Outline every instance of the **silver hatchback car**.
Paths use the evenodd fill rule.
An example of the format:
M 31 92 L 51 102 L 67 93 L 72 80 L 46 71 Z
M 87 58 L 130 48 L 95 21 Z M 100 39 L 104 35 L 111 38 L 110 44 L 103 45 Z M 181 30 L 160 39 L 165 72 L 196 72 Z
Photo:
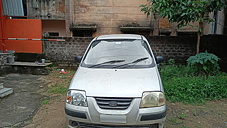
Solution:
M 73 128 L 127 128 L 131 127 L 136 128 L 163 128 L 166 117 L 166 108 L 164 91 L 158 70 L 157 65 L 164 60 L 161 56 L 154 57 L 151 49 L 145 37 L 140 35 L 124 34 L 115 34 L 113 35 L 107 35 L 99 36 L 93 39 L 87 49 L 83 57 L 75 57 L 76 61 L 80 63 L 76 73 L 75 74 L 68 89 L 65 107 L 65 111 L 68 122 L 68 127 Z

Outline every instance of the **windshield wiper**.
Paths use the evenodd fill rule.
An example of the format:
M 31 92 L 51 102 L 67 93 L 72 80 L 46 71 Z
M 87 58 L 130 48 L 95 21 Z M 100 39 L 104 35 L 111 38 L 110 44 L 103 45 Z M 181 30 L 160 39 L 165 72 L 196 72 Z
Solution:
M 131 66 L 130 64 L 136 64 L 137 63 L 145 60 L 149 58 L 147 57 L 142 57 L 144 58 L 140 58 L 132 62 L 124 64 L 117 66 L 116 66 L 112 68 L 116 68 L 130 65 Z
M 108 61 L 101 63 L 90 66 L 89 68 L 100 66 L 104 64 L 106 64 L 111 63 L 111 64 L 115 63 L 124 62 L 126 60 L 110 60 L 112 61 Z

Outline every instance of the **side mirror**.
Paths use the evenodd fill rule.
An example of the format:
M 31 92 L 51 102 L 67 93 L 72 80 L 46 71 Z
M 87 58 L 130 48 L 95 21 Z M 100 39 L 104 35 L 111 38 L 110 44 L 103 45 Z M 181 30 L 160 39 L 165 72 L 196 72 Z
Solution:
M 82 59 L 82 56 L 76 56 L 75 58 L 75 62 L 76 62 L 80 63 Z
M 162 63 L 164 60 L 165 59 L 161 56 L 157 56 L 155 57 L 157 64 L 158 64 Z

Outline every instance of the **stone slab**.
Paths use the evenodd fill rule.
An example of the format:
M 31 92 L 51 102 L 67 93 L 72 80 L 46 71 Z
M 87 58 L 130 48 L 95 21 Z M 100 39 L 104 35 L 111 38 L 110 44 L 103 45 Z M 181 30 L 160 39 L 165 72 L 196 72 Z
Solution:
M 2 98 L 13 93 L 13 89 L 11 88 L 2 88 L 4 89 L 0 89 L 0 98 Z
M 51 63 L 42 63 L 28 62 L 13 62 L 15 63 L 11 65 L 14 66 L 25 66 L 38 67 L 43 67 L 53 64 Z
M 3 87 L 3 83 L 0 83 L 0 89 L 4 88 Z

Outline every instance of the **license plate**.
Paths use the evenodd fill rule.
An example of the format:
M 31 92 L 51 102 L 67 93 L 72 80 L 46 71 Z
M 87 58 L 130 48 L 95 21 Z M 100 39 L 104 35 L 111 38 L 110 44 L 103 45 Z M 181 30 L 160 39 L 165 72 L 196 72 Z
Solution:
M 126 123 L 126 116 L 124 115 L 100 115 L 100 122 L 105 123 Z

